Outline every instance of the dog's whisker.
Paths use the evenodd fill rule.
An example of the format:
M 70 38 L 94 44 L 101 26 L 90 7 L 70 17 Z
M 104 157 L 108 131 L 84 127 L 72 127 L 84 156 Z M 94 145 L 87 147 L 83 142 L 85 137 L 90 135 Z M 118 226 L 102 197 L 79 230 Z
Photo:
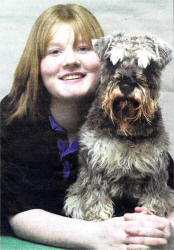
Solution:
M 149 97 L 148 99 L 147 97 L 147 93 L 148 91 L 143 88 L 138 89 L 136 88 L 134 92 L 130 95 L 130 98 L 124 98 L 119 89 L 118 85 L 115 86 L 117 87 L 112 86 L 108 86 L 108 87 L 105 94 L 102 99 L 102 107 L 107 115 L 109 116 L 113 123 L 118 122 L 120 127 L 120 130 L 124 132 L 124 134 L 132 134 L 133 132 L 133 128 L 132 124 L 137 121 L 143 116 L 149 124 L 151 124 L 151 120 L 153 117 L 156 109 L 156 105 L 154 101 Z M 117 111 L 114 112 L 114 104 L 115 106 Z

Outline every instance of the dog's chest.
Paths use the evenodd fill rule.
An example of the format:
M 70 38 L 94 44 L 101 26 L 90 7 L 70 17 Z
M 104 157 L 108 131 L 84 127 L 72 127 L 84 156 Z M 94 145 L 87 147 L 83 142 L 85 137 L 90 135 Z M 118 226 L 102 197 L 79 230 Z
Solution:
M 149 143 L 144 143 L 140 145 L 133 143 L 123 143 L 116 139 L 109 139 L 105 137 L 99 138 L 92 133 L 87 130 L 81 137 L 81 141 L 80 141 L 82 149 L 88 152 L 89 159 L 88 160 L 88 167 L 98 170 L 103 170 L 103 174 L 108 175 L 108 178 L 112 176 L 114 178 L 118 179 L 127 176 L 133 179 L 140 179 L 153 174 L 157 171 L 158 166 L 157 166 L 160 153 L 158 147 L 153 146 Z

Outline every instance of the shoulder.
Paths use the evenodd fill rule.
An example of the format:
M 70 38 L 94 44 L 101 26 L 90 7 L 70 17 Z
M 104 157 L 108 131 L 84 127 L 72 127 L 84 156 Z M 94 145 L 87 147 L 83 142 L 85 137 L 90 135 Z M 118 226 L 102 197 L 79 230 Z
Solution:
M 169 158 L 168 171 L 169 175 L 168 184 L 173 190 L 174 188 L 174 161 L 171 156 L 172 155 L 168 154 Z
M 43 117 L 43 118 L 36 122 L 30 121 L 27 117 L 14 120 L 8 125 L 7 120 L 10 114 L 9 99 L 5 97 L 1 102 L 1 141 L 3 153 L 9 160 L 11 155 L 13 159 L 17 159 L 18 161 L 34 159 L 36 156 L 40 155 L 44 156 L 44 153 L 53 147 L 53 143 L 56 138 L 54 132 L 51 128 L 49 121 L 48 116 Z
M 7 96 L 6 96 L 1 100 L 0 104 L 1 116 L 1 122 L 4 122 L 7 118 L 8 120 L 8 118 L 10 114 L 10 98 Z
M 18 134 L 18 131 L 20 135 L 29 135 L 33 133 L 35 131 L 40 131 L 49 130 L 50 126 L 49 125 L 48 115 L 46 114 L 42 116 L 39 120 L 35 121 L 33 121 L 26 116 L 18 119 L 16 119 L 9 123 L 7 121 L 13 112 L 13 109 L 11 103 L 11 99 L 8 95 L 4 97 L 0 103 L 1 117 L 1 128 L 3 132 L 8 132 L 8 134 L 13 133 Z

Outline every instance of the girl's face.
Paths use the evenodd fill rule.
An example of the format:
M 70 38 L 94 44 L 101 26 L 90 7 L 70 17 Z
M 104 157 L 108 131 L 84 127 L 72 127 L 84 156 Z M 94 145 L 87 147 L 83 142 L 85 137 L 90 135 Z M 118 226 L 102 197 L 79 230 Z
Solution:
M 53 34 L 52 39 L 49 43 L 46 50 L 46 55 L 41 61 L 40 69 L 43 82 L 46 88 L 53 98 L 64 101 L 71 100 L 78 100 L 79 98 L 83 98 L 93 93 L 99 81 L 99 73 L 100 65 L 99 58 L 90 45 L 86 44 L 81 41 L 79 36 L 79 41 L 74 48 L 74 32 L 70 24 L 63 23 L 59 25 L 54 25 L 50 33 Z

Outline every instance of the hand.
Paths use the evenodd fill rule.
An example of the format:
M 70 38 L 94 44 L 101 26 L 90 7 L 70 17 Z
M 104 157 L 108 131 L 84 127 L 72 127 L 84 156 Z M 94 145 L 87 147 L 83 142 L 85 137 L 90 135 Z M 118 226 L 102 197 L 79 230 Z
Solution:
M 142 213 L 151 215 L 154 214 L 145 207 L 136 207 L 135 210 L 135 212 L 140 213 Z
M 169 220 L 169 219 L 153 215 L 152 213 L 147 210 L 149 209 L 143 208 L 138 207 L 134 209 L 136 213 L 130 214 L 125 214 L 124 217 L 125 220 L 131 222 L 135 222 L 130 227 L 125 230 L 129 237 L 130 235 L 129 240 L 133 242 L 133 244 L 143 244 L 147 246 L 155 246 L 168 244 L 167 243 L 171 233 L 171 224 Z M 133 249 L 134 245 L 129 244 L 128 250 L 129 249 Z
M 128 236 L 128 235 L 125 231 L 126 228 L 130 222 L 124 220 L 124 217 L 115 217 L 102 222 L 96 222 L 97 226 L 101 229 L 99 237 L 100 236 L 98 241 L 95 240 L 96 245 L 95 248 L 97 250 L 127 250 Z M 141 247 L 143 248 L 138 247 L 134 249 L 140 250 L 147 249 L 149 248 L 144 248 L 144 246 Z
M 129 221 L 129 215 L 125 215 L 124 217 L 117 217 L 101 222 L 96 222 L 96 224 L 100 229 L 100 234 L 98 238 L 95 238 L 95 249 L 100 250 L 114 250 L 112 249 L 119 250 L 141 250 L 150 249 L 150 246 L 164 245 L 167 243 L 163 236 L 163 231 L 164 227 L 163 223 L 156 221 L 150 220 L 150 223 L 147 219 L 142 221 L 143 217 L 141 218 L 136 218 Z M 142 212 L 141 216 L 146 216 Z
M 169 214 L 168 218 L 171 223 L 171 225 L 173 228 L 174 231 L 174 210 Z

